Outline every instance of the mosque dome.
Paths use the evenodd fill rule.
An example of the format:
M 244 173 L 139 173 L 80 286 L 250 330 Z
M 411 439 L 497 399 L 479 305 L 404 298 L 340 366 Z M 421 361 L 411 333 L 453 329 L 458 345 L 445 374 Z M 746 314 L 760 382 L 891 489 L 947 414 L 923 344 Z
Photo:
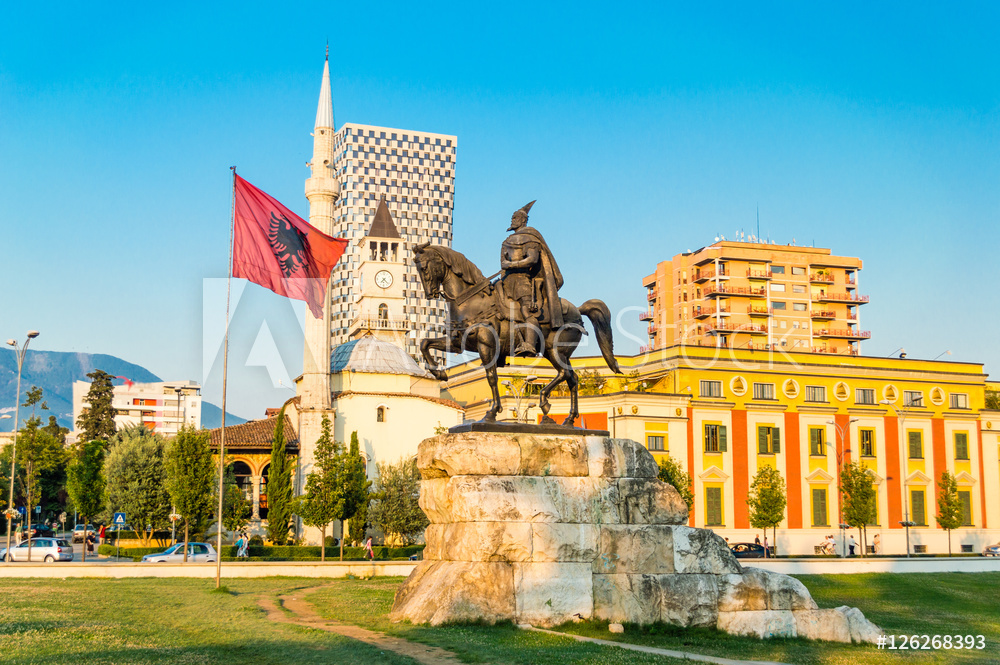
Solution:
M 379 374 L 403 374 L 423 378 L 433 378 L 427 371 L 420 367 L 406 351 L 393 343 L 381 340 L 371 335 L 367 335 L 335 347 L 331 355 L 331 373 L 337 373 L 346 371 Z

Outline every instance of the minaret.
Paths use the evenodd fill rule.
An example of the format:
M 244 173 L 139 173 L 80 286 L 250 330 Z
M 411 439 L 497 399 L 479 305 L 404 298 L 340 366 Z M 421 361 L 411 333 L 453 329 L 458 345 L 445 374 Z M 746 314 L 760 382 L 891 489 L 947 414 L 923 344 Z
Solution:
M 309 223 L 327 235 L 334 235 L 334 207 L 340 193 L 340 184 L 333 169 L 334 157 L 335 135 L 329 67 L 328 45 L 313 136 L 314 144 L 312 161 L 308 164 L 312 174 L 305 182 L 305 194 L 310 203 Z M 306 311 L 303 375 L 297 393 L 301 398 L 301 409 L 329 409 L 331 405 L 329 374 L 331 344 L 330 290 L 328 285 L 323 317 L 318 319 Z

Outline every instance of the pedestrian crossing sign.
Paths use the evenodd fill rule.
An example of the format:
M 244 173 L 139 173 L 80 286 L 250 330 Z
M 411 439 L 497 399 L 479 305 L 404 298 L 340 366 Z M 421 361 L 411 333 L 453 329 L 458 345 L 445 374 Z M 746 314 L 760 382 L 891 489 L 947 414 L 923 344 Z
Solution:
M 126 523 L 126 515 L 123 511 L 114 513 L 113 524 L 117 526 L 124 526 Z

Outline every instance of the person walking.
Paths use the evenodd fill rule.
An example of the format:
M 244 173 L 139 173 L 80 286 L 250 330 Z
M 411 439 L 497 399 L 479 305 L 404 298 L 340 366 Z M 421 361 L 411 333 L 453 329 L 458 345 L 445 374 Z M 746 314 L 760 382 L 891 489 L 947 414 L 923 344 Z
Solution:
M 765 534 L 763 542 L 764 556 L 765 558 L 769 558 L 770 556 L 768 544 L 768 540 L 766 534 Z
M 877 555 L 882 553 L 880 537 L 880 534 L 875 534 L 873 542 L 873 549 L 875 554 Z
M 372 545 L 372 538 L 369 536 L 365 542 L 364 549 L 365 547 L 365 558 L 370 560 L 374 560 L 374 555 Z
M 759 534 L 755 534 L 755 536 L 754 543 L 759 546 L 761 543 L 760 539 Z
M 249 539 L 245 533 L 241 533 L 241 543 L 237 555 L 238 558 L 248 558 L 248 553 Z
M 853 536 L 854 535 L 850 535 L 848 540 L 849 556 L 855 556 L 855 552 L 856 542 Z
M 105 543 L 106 531 L 106 525 L 102 524 L 99 529 L 98 536 L 98 545 Z

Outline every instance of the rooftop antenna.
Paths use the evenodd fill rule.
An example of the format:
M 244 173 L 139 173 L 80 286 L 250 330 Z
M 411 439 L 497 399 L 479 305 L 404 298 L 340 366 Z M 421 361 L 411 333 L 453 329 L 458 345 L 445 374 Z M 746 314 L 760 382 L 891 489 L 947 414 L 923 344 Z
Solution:
M 757 231 L 756 236 L 759 241 L 760 235 L 759 214 L 759 202 L 757 205 L 756 213 Z

